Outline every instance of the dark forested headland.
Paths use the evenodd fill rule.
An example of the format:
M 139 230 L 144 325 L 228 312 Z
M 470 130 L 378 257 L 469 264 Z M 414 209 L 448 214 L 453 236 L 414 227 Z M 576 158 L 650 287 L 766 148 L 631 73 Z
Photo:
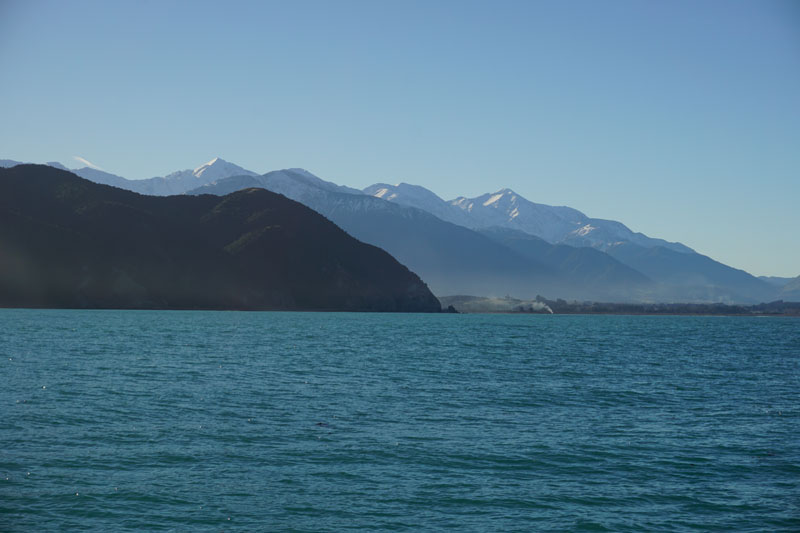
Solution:
M 93 183 L 65 171 L 41 165 L 22 165 L 0 171 L 0 307 L 292 310 L 413 311 L 440 311 L 440 304 L 420 278 L 381 249 L 358 241 L 318 213 L 281 195 L 261 189 L 248 189 L 226 196 L 186 196 L 152 197 Z

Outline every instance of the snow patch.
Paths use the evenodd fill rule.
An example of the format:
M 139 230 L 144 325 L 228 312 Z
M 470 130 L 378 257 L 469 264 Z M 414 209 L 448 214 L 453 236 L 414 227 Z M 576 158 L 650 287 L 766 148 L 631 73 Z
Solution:
M 195 173 L 199 172 L 212 165 L 216 163 L 219 159 L 220 158 L 216 157 L 204 164 L 194 169 Z
M 503 197 L 503 192 L 492 195 L 485 203 L 484 201 L 483 206 L 488 206 L 496 202 Z
M 217 156 L 215 158 L 204 164 L 199 167 L 195 168 L 192 173 L 196 177 L 200 177 L 211 167 L 218 162 L 225 163 L 225 162 L 221 160 Z

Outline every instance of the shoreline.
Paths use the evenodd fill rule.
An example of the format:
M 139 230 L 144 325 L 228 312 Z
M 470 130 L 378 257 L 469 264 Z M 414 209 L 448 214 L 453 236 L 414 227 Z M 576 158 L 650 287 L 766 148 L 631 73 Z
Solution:
M 800 316 L 800 302 L 785 302 L 781 300 L 754 304 L 696 303 L 652 303 L 608 302 L 552 300 L 541 297 L 531 300 L 524 300 L 511 297 L 483 297 L 461 295 L 440 297 L 442 307 L 451 306 L 460 312 L 467 313 L 551 314 L 615 315 L 650 316 Z
M 153 311 L 176 312 L 230 312 L 253 313 L 354 313 L 377 314 L 393 314 L 404 315 L 411 314 L 434 315 L 450 315 L 454 314 L 473 315 L 533 315 L 556 316 L 655 316 L 676 317 L 680 316 L 693 317 L 743 317 L 764 318 L 777 317 L 800 318 L 800 310 L 789 312 L 758 312 L 754 313 L 738 312 L 707 312 L 709 313 L 667 311 L 663 312 L 643 311 L 639 312 L 631 311 L 616 311 L 610 310 L 598 311 L 582 310 L 566 311 L 562 310 L 549 312 L 543 311 L 511 310 L 473 310 L 450 312 L 444 309 L 440 312 L 397 311 L 355 310 L 278 309 L 233 309 L 205 308 L 131 308 L 87 307 L 83 308 L 67 307 L 20 307 L 0 305 L 0 310 L 63 311 Z
M 474 315 L 480 314 L 499 315 L 532 315 L 555 316 L 655 316 L 676 317 L 680 316 L 691 317 L 723 317 L 762 318 L 779 317 L 800 318 L 800 313 L 783 314 L 777 313 L 766 313 L 754 314 L 732 313 L 667 313 L 645 312 L 638 313 L 630 312 L 555 312 L 552 313 L 542 312 L 506 311 L 475 311 L 471 312 L 465 311 L 457 314 Z

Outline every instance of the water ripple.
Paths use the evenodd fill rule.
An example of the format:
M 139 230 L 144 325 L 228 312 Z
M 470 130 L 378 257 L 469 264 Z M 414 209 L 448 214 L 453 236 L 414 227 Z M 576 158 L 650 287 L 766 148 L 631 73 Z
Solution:
M 199 531 L 242 530 L 328 530 L 693 531 L 799 531 L 800 523 L 800 320 L 680 317 L 523 316 L 0 310 L 0 531 L 124 530 Z

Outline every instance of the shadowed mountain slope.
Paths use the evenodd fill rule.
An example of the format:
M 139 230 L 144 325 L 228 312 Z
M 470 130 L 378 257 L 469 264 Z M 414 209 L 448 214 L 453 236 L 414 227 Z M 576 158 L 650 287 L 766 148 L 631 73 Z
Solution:
M 634 300 L 649 292 L 652 288 L 653 283 L 648 277 L 595 248 L 585 247 L 576 247 L 560 244 L 551 244 L 542 239 L 521 231 L 498 227 L 493 227 L 479 231 L 484 235 L 526 257 L 534 258 L 549 267 L 561 273 L 563 279 L 572 286 L 587 287 L 586 292 L 592 292 L 594 299 Z
M 131 180 L 97 169 L 87 167 L 71 170 L 74 174 L 94 182 L 113 186 L 148 195 L 162 196 L 182 194 L 189 190 L 219 179 L 232 176 L 255 176 L 255 173 L 220 158 L 215 158 L 210 161 L 196 168 L 173 172 L 165 176 L 139 180 Z
M 743 271 L 725 265 L 696 252 L 682 244 L 649 237 L 631 230 L 618 221 L 589 218 L 576 209 L 533 203 L 507 188 L 471 199 L 463 197 L 447 202 L 423 187 L 405 184 L 391 185 L 380 183 L 364 189 L 364 193 L 403 205 L 422 208 L 444 219 L 479 231 L 528 257 L 534 257 L 575 281 L 582 279 L 603 292 L 600 297 L 616 301 L 633 298 L 645 301 L 687 302 L 710 301 L 757 303 L 774 299 L 778 293 L 774 286 Z M 656 283 L 645 290 L 641 278 L 626 275 L 634 272 L 643 274 Z M 609 256 L 566 250 L 563 245 L 575 248 L 593 248 Z M 624 276 L 620 263 L 629 268 Z M 544 247 L 545 242 L 557 245 L 553 248 Z M 526 239 L 522 234 L 536 237 Z
M 680 252 L 689 253 L 694 251 L 680 243 L 672 243 L 632 231 L 623 224 L 617 221 L 592 218 L 577 210 L 566 206 L 553 206 L 531 202 L 508 188 L 473 198 L 460 197 L 448 202 L 423 187 L 404 183 L 393 185 L 379 183 L 365 188 L 362 192 L 393 202 L 426 210 L 445 220 L 477 230 L 498 227 L 521 231 L 541 238 L 553 244 L 594 247 L 603 250 L 609 245 L 620 241 L 629 242 L 646 247 L 661 246 Z
M 290 169 L 268 173 L 258 178 L 262 187 L 285 195 L 319 212 L 359 240 L 381 247 L 421 276 L 436 294 L 448 294 L 469 291 L 480 294 L 497 292 L 501 294 L 509 293 L 547 291 L 557 276 L 549 267 L 530 261 L 486 237 L 466 228 L 443 221 L 424 211 L 394 204 L 368 195 L 347 193 L 334 184 L 322 181 L 310 181 L 304 171 Z M 189 192 L 189 194 L 227 194 L 241 187 L 241 178 L 233 176 Z
M 800 276 L 796 277 L 798 278 L 794 278 L 783 286 L 780 291 L 779 296 L 783 299 L 787 301 L 791 301 L 800 302 Z
M 540 293 L 551 297 L 618 300 L 750 303 L 784 297 L 792 291 L 781 292 L 779 280 L 761 280 L 700 255 L 683 245 L 648 237 L 612 220 L 593 219 L 572 208 L 536 204 L 507 189 L 473 198 L 459 198 L 447 203 L 423 186 L 378 183 L 361 191 L 325 181 L 302 169 L 289 169 L 259 175 L 217 157 L 198 167 L 147 180 L 129 180 L 91 167 L 71 171 L 93 181 L 152 195 L 180 194 L 189 191 L 223 193 L 256 186 L 280 193 L 324 214 L 359 239 L 384 248 L 423 277 L 439 295 L 466 292 L 492 296 L 510 293 L 527 298 Z M 490 239 L 476 240 L 474 233 L 491 232 L 499 227 L 541 238 L 556 247 L 547 249 L 530 239 Z M 433 215 L 445 243 L 437 241 L 437 233 L 419 218 L 419 212 Z M 469 238 L 465 232 L 450 238 L 440 223 L 445 221 L 473 232 Z M 593 252 L 577 252 L 565 249 L 562 245 L 608 252 L 609 257 Z M 415 221 L 409 228 L 397 223 L 395 216 Z M 641 273 L 653 283 L 644 291 Z M 0 160 L 0 167 L 18 164 L 12 160 Z M 372 196 L 383 205 L 358 198 Z M 384 204 L 394 204 L 401 209 L 393 212 Z M 619 262 L 630 268 L 627 277 Z M 398 231 L 398 235 L 387 235 L 385 231 Z M 57 162 L 47 164 L 63 169 Z M 203 191 L 204 184 L 214 189 Z
M 621 264 L 599 251 L 562 246 L 565 256 L 572 252 L 583 258 L 583 271 L 564 257 L 559 260 L 546 256 L 554 246 L 531 236 L 525 236 L 538 241 L 547 250 L 515 249 L 490 234 L 484 234 L 443 220 L 424 210 L 399 204 L 326 182 L 299 168 L 271 172 L 256 178 L 266 189 L 284 194 L 318 211 L 360 240 L 383 248 L 420 275 L 437 295 L 458 294 L 506 295 L 511 294 L 532 298 L 538 294 L 584 299 L 616 297 L 626 299 L 634 297 L 639 286 L 649 283 L 646 277 Z M 194 190 L 190 194 L 204 193 L 227 194 L 245 185 L 252 186 L 251 178 L 231 177 Z M 599 261 L 592 276 L 590 262 Z M 602 275 L 609 266 L 615 274 Z
M 769 301 L 775 298 L 778 292 L 776 287 L 745 272 L 720 263 L 706 256 L 697 253 L 687 254 L 661 247 L 647 248 L 629 243 L 620 243 L 607 248 L 606 253 L 618 260 L 646 275 L 662 285 L 661 292 L 653 294 L 657 301 L 711 301 L 756 303 Z
M 268 309 L 410 311 L 439 311 L 439 303 L 418 277 L 384 251 L 358 241 L 309 208 L 263 189 L 248 189 L 225 197 L 207 196 L 151 197 L 89 182 L 70 173 L 46 166 L 23 165 L 0 171 L 0 305 L 30 307 Z
M 664 302 L 733 302 L 754 303 L 773 300 L 778 292 L 775 287 L 742 271 L 729 267 L 677 244 L 672 249 L 659 245 L 667 242 L 640 236 L 649 246 L 641 246 L 630 241 L 617 241 L 618 235 L 610 235 L 605 251 L 594 245 L 573 246 L 581 234 L 556 245 L 519 229 L 492 226 L 476 230 L 450 223 L 437 217 L 447 205 L 427 189 L 403 184 L 393 187 L 381 183 L 365 190 L 368 194 L 351 193 L 349 189 L 319 179 L 304 170 L 289 169 L 249 178 L 235 177 L 219 180 L 189 193 L 225 194 L 258 181 L 262 187 L 284 194 L 323 214 L 356 238 L 383 248 L 423 277 L 438 295 L 465 294 L 500 296 L 511 294 L 523 298 L 534 298 L 537 294 L 584 300 Z M 569 208 L 552 208 L 531 203 L 510 193 L 499 193 L 485 201 L 487 210 L 507 200 L 519 206 L 520 211 L 542 209 L 550 215 L 564 219 L 578 212 Z M 608 220 L 606 226 L 591 231 L 597 236 L 618 223 Z M 638 237 L 620 224 L 618 230 L 635 241 Z M 505 221 L 505 210 L 486 211 Z

